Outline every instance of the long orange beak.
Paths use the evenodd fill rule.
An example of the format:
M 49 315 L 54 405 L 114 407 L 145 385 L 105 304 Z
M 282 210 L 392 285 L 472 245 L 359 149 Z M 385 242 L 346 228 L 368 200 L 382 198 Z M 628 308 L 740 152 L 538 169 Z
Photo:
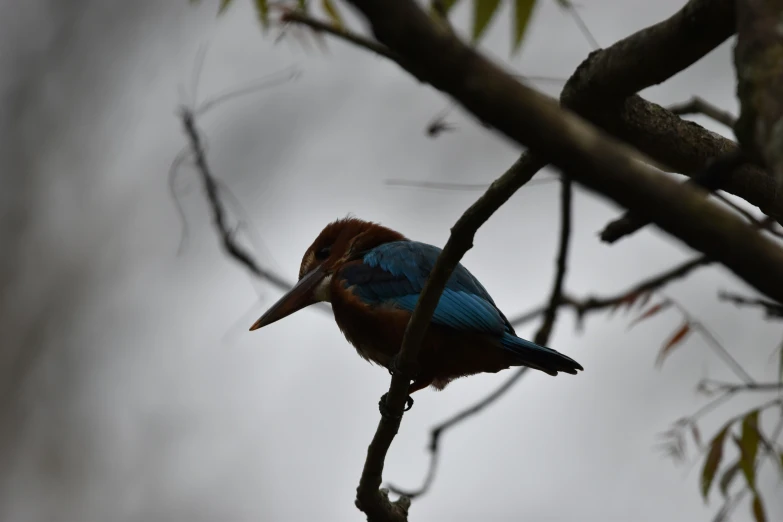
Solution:
M 301 278 L 293 288 L 283 296 L 273 305 L 250 327 L 250 331 L 256 330 L 273 323 L 317 302 L 313 291 L 324 278 L 325 274 L 321 266 L 319 266 Z

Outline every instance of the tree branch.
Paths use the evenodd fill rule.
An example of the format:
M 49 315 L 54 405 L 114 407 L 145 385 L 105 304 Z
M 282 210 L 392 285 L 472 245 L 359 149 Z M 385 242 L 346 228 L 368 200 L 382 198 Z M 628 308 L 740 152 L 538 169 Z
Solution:
M 540 345 L 547 345 L 555 322 L 559 304 L 563 297 L 563 288 L 567 267 L 567 262 L 570 240 L 572 213 L 572 183 L 567 177 L 563 175 L 561 193 L 561 228 L 560 239 L 556 264 L 556 272 L 548 305 L 544 313 L 544 321 L 534 337 L 534 342 Z
M 634 94 L 619 104 L 593 107 L 587 106 L 579 112 L 595 124 L 632 145 L 655 160 L 669 171 L 693 176 L 705 170 L 714 159 L 740 149 L 736 143 L 706 129 L 694 122 L 684 120 L 662 106 L 648 101 Z M 751 163 L 746 163 L 728 174 L 719 188 L 744 199 L 778 221 L 783 220 L 783 191 L 776 191 L 776 181 L 763 169 Z
M 430 273 L 405 332 L 401 348 L 395 360 L 396 369 L 393 373 L 389 390 L 386 396 L 386 409 L 390 414 L 382 416 L 370 446 L 357 490 L 356 506 L 372 521 L 403 521 L 407 519 L 407 506 L 410 500 L 402 496 L 403 507 L 399 502 L 392 503 L 380 489 L 385 458 L 392 441 L 399 428 L 411 378 L 418 372 L 418 354 L 429 323 L 450 275 L 462 257 L 472 246 L 473 237 L 480 226 L 525 183 L 530 180 L 540 167 L 536 159 L 524 153 L 503 175 L 490 185 L 489 189 L 463 214 L 451 230 L 449 239 Z
M 707 200 L 701 192 L 691 187 L 681 185 L 639 161 L 636 152 L 559 107 L 554 100 L 519 83 L 450 33 L 433 24 L 429 17 L 412 0 L 350 0 L 370 21 L 376 38 L 405 59 L 401 65 L 416 77 L 453 96 L 470 111 L 520 144 L 528 146 L 566 172 L 576 181 L 653 221 L 664 230 L 692 247 L 719 261 L 756 289 L 772 298 L 783 302 L 783 249 L 713 202 Z
M 467 408 L 462 410 L 433 428 L 430 433 L 430 441 L 428 447 L 430 455 L 430 461 L 426 477 L 422 486 L 416 490 L 406 490 L 390 485 L 389 488 L 396 493 L 412 499 L 425 494 L 431 486 L 436 472 L 439 454 L 439 444 L 441 435 L 456 425 L 481 412 L 489 406 L 493 404 L 513 387 L 516 382 L 530 369 L 526 367 L 520 367 L 512 373 L 510 377 L 495 390 L 481 400 Z
M 639 31 L 617 42 L 608 48 L 593 52 L 577 69 L 565 86 L 561 99 L 565 105 L 577 111 L 590 105 L 618 102 L 645 88 L 662 82 L 693 64 L 734 34 L 734 0 L 690 0 L 682 9 L 667 19 Z
M 718 295 L 720 300 L 731 302 L 737 306 L 754 306 L 763 308 L 765 310 L 767 318 L 783 318 L 783 306 L 768 300 L 755 298 L 749 298 L 727 292 L 722 292 Z
M 277 275 L 262 268 L 254 259 L 250 253 L 236 241 L 234 232 L 227 223 L 225 210 L 219 195 L 218 185 L 209 167 L 200 135 L 196 127 L 193 113 L 190 109 L 182 108 L 180 115 L 183 127 L 190 144 L 196 168 L 201 177 L 204 188 L 213 216 L 213 220 L 220 237 L 222 245 L 227 253 L 239 263 L 249 270 L 254 275 L 269 282 L 274 286 L 284 291 L 288 291 L 293 286 L 289 282 Z
M 781 16 L 783 9 L 783 0 L 736 0 L 738 38 L 734 56 L 738 82 L 737 92 L 741 108 L 740 116 L 735 127 L 735 132 L 740 143 L 749 156 L 763 163 L 776 179 L 779 187 L 783 184 L 783 82 L 783 61 L 779 58 L 783 52 L 783 35 L 780 30 Z
M 395 61 L 398 59 L 387 47 L 377 42 L 342 27 L 338 27 L 331 23 L 318 20 L 299 10 L 285 10 L 281 18 L 281 22 L 286 23 L 292 23 L 306 26 L 318 32 L 326 33 L 382 56 Z
M 674 280 L 685 276 L 697 267 L 710 263 L 706 258 L 700 257 L 675 267 L 635 285 L 630 289 L 610 298 L 590 298 L 580 301 L 563 294 L 561 276 L 565 271 L 558 268 L 556 280 L 560 280 L 560 290 L 552 294 L 559 295 L 559 300 L 555 303 L 555 307 L 568 306 L 574 308 L 580 321 L 587 312 L 607 308 L 634 301 Z M 428 447 L 430 458 L 427 474 L 422 486 L 415 490 L 407 490 L 390 484 L 389 489 L 396 493 L 412 499 L 427 493 L 433 482 L 439 460 L 440 441 L 443 433 L 486 409 L 507 393 L 529 369 L 524 366 L 513 372 L 511 376 L 496 389 L 476 403 L 464 409 L 431 429 Z M 510 319 L 513 326 L 517 326 L 547 312 L 553 304 L 551 299 L 549 305 L 540 307 L 523 315 Z M 557 264 L 559 268 L 561 258 L 565 259 L 563 245 L 567 245 L 568 233 L 561 233 L 561 246 Z M 537 338 L 537 342 L 547 344 L 548 338 Z
M 698 388 L 702 392 L 712 394 L 718 392 L 732 394 L 745 391 L 767 392 L 783 390 L 783 383 L 777 382 L 760 383 L 756 382 L 748 382 L 740 384 L 730 383 L 708 379 L 704 379 L 699 383 Z
M 572 308 L 576 313 L 580 325 L 588 313 L 616 307 L 625 304 L 629 306 L 653 292 L 678 279 L 683 278 L 699 267 L 708 265 L 712 262 L 704 256 L 699 256 L 664 271 L 659 274 L 639 282 L 628 289 L 611 296 L 592 296 L 580 299 L 564 294 L 558 306 Z M 546 308 L 542 306 L 509 319 L 510 323 L 515 327 L 545 312 Z
M 556 264 L 556 272 L 549 304 L 545 310 L 543 323 L 535 336 L 534 342 L 543 345 L 547 344 L 554 325 L 559 304 L 563 297 L 563 287 L 567 266 L 572 214 L 572 184 L 565 176 L 562 180 L 561 199 L 561 231 Z M 501 397 L 512 388 L 515 383 L 524 375 L 529 368 L 521 367 L 516 370 L 504 383 L 486 397 L 477 403 L 459 412 L 451 418 L 436 426 L 431 430 L 429 447 L 430 461 L 427 474 L 422 486 L 416 490 L 404 490 L 390 485 L 390 489 L 396 493 L 412 499 L 427 493 L 434 479 L 438 461 L 440 436 L 443 432 L 482 411 Z
M 728 174 L 744 163 L 744 158 L 738 149 L 714 160 L 704 171 L 685 182 L 695 184 L 710 191 L 715 191 Z M 612 243 L 628 235 L 632 234 L 648 224 L 649 220 L 636 216 L 632 212 L 628 212 L 618 219 L 609 223 L 599 234 L 602 241 Z

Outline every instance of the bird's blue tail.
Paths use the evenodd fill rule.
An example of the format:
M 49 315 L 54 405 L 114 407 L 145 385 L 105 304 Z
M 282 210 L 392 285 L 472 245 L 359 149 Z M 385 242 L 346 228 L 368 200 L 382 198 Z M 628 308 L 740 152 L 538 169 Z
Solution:
M 577 375 L 577 370 L 583 370 L 583 367 L 573 359 L 550 348 L 544 347 L 516 336 L 510 333 L 505 333 L 501 341 L 503 347 L 517 356 L 521 365 L 527 366 L 544 372 L 554 376 L 561 372 Z

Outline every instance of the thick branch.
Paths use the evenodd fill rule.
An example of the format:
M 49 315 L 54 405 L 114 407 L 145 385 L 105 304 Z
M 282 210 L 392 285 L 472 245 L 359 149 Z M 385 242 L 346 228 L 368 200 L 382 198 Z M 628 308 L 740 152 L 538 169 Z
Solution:
M 704 197 L 703 193 L 691 187 L 683 186 L 636 160 L 638 153 L 600 132 L 576 116 L 560 109 L 554 100 L 524 86 L 445 30 L 433 24 L 428 16 L 411 0 L 351 0 L 370 21 L 376 38 L 404 58 L 403 66 L 416 77 L 450 94 L 482 120 L 489 123 L 520 144 L 528 146 L 566 172 L 575 180 L 653 221 L 664 230 L 696 249 L 719 261 L 761 292 L 783 303 L 783 250 L 732 215 Z
M 744 159 L 738 149 L 716 159 L 703 171 L 685 183 L 694 183 L 710 191 L 716 190 L 728 174 L 744 163 Z M 609 223 L 600 234 L 600 238 L 606 242 L 612 243 L 625 236 L 633 233 L 647 225 L 649 221 L 629 212 L 620 218 Z
M 738 150 L 735 142 L 705 129 L 696 123 L 682 119 L 663 107 L 637 96 L 631 96 L 614 112 L 608 109 L 592 112 L 588 115 L 591 121 L 615 135 L 620 136 L 627 142 L 675 172 L 691 176 L 703 171 L 714 159 Z M 727 175 L 720 188 L 745 200 L 761 209 L 765 214 L 783 220 L 783 191 L 775 192 L 775 180 L 760 167 L 747 163 Z
M 579 107 L 582 115 L 674 171 L 691 176 L 703 171 L 713 159 L 738 149 L 735 143 L 692 122 L 684 121 L 671 112 L 638 96 L 631 96 L 621 103 L 622 97 L 660 82 L 686 68 L 727 39 L 734 30 L 734 12 L 731 0 L 693 0 L 667 20 L 637 32 L 605 49 L 592 53 L 576 71 L 563 93 L 567 104 Z M 726 175 L 720 188 L 740 197 L 757 206 L 768 215 L 783 221 L 783 191 L 776 191 L 773 179 L 757 166 L 746 164 Z M 287 17 L 288 21 L 300 23 L 369 49 L 396 61 L 402 59 L 385 46 L 361 36 L 295 12 Z
M 728 38 L 734 33 L 734 0 L 691 0 L 679 11 L 669 18 L 637 32 L 605 49 L 593 52 L 577 69 L 564 88 L 562 99 L 564 104 L 577 110 L 584 106 L 604 102 L 621 100 L 645 88 L 662 82 L 693 64 Z
M 735 49 L 735 64 L 738 81 L 737 92 L 741 107 L 740 116 L 735 127 L 735 133 L 744 150 L 750 155 L 764 163 L 781 185 L 783 181 L 783 59 L 783 34 L 780 29 L 783 15 L 783 0 L 736 0 L 738 37 Z
M 525 183 L 530 180 L 542 165 L 529 155 L 523 154 L 517 162 L 504 174 L 490 185 L 489 189 L 464 213 L 451 230 L 451 235 L 430 274 L 405 332 L 401 349 L 396 360 L 397 370 L 393 374 L 389 391 L 386 400 L 386 408 L 390 415 L 382 416 L 374 437 L 368 449 L 368 454 L 357 491 L 357 507 L 366 513 L 370 521 L 400 521 L 406 519 L 407 508 L 402 512 L 397 503 L 391 503 L 379 489 L 382 482 L 382 473 L 386 454 L 398 430 L 411 378 L 418 370 L 418 354 L 429 323 L 450 275 L 462 257 L 472 246 L 473 237 L 480 226 Z

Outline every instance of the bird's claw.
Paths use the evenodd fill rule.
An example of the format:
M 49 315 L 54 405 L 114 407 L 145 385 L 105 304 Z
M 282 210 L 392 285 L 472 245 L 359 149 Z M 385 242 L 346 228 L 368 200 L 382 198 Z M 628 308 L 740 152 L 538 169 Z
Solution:
M 388 392 L 382 395 L 379 401 L 379 409 L 382 416 L 386 418 L 394 420 L 398 420 L 402 418 L 402 414 L 398 415 L 392 413 L 387 405 L 386 400 L 388 396 Z M 409 411 L 413 407 L 414 401 L 409 395 L 406 399 L 406 403 L 403 412 Z

